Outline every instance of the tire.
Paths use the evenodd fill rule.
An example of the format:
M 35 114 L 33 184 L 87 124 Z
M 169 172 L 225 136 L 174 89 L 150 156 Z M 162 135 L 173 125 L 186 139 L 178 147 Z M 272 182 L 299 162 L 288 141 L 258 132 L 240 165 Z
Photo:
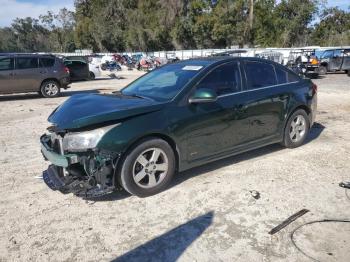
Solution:
M 118 174 L 118 181 L 125 190 L 131 194 L 141 197 L 147 197 L 158 193 L 166 189 L 172 178 L 175 172 L 175 156 L 173 150 L 167 142 L 161 139 L 155 138 L 143 140 L 131 149 L 122 160 L 122 165 Z M 158 154 L 158 159 L 151 159 Z
M 324 66 L 320 66 L 318 69 L 319 76 L 320 75 L 326 75 L 327 73 L 327 68 Z
M 310 122 L 309 117 L 305 111 L 306 110 L 299 109 L 294 112 L 289 118 L 286 125 L 284 132 L 284 139 L 283 137 L 282 145 L 288 148 L 295 148 L 301 146 L 304 142 L 309 132 L 310 128 Z
M 60 95 L 60 86 L 58 82 L 53 80 L 46 80 L 48 81 L 44 81 L 41 85 L 40 90 L 41 95 L 46 98 L 52 98 L 56 97 Z
M 89 80 L 94 80 L 95 78 L 95 74 L 93 72 L 89 72 Z

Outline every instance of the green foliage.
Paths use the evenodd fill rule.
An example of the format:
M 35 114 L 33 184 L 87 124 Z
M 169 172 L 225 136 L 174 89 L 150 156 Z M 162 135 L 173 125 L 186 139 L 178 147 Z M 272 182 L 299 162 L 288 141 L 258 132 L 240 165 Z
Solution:
M 325 46 L 349 45 L 350 41 L 350 13 L 339 9 L 340 8 L 329 8 L 324 10 L 321 14 L 320 18 L 320 22 L 316 24 L 314 29 L 311 35 L 311 39 L 315 44 Z
M 144 51 L 203 48 L 222 48 L 236 46 L 286 47 L 312 45 L 350 45 L 350 12 L 335 8 L 325 9 L 325 0 L 248 0 L 75 0 L 75 13 L 62 8 L 57 14 L 50 12 L 35 19 L 29 17 L 24 19 L 15 19 L 10 27 L 0 28 L 0 51 L 43 51 L 70 52 L 76 49 L 92 49 L 97 52 L 106 51 L 116 52 L 121 51 Z

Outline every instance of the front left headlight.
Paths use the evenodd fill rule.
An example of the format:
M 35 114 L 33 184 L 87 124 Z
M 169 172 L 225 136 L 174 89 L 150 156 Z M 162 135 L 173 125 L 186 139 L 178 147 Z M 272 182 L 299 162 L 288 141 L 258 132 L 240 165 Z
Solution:
M 95 148 L 98 143 L 101 139 L 108 131 L 117 126 L 121 124 L 120 123 L 112 125 L 108 126 L 107 126 L 89 131 L 67 133 L 64 137 L 62 143 L 63 149 L 69 151 L 81 151 L 83 150 Z

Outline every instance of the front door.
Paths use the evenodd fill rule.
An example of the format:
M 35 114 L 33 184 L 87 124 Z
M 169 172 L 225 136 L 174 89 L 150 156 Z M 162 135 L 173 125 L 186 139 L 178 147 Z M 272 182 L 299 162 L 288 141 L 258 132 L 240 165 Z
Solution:
M 186 107 L 186 114 L 188 115 L 185 132 L 187 133 L 187 159 L 189 162 L 203 159 L 210 157 L 214 158 L 221 154 L 229 153 L 236 146 L 245 142 L 246 136 L 249 126 L 244 114 L 239 108 L 242 103 L 240 95 L 241 87 L 241 76 L 238 62 L 231 62 L 219 66 L 214 69 L 197 84 L 196 89 L 207 88 L 212 89 L 217 93 L 218 97 L 217 101 L 208 103 L 198 104 L 188 104 Z
M 14 60 L 12 57 L 8 57 L 2 56 L 4 57 L 0 57 L 0 93 L 12 93 L 14 88 L 14 79 L 13 72 L 14 64 Z

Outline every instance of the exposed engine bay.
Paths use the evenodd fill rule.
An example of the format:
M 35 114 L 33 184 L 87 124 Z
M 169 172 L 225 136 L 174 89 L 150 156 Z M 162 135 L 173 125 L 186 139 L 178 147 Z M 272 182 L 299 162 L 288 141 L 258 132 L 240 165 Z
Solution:
M 83 152 L 67 152 L 63 149 L 62 144 L 64 133 L 59 134 L 52 132 L 49 134 L 45 134 L 40 138 L 42 151 L 44 158 L 52 163 L 43 173 L 43 178 L 46 184 L 53 190 L 57 190 L 65 194 L 72 193 L 78 196 L 89 198 L 90 197 L 97 197 L 112 192 L 116 187 L 114 179 L 114 173 L 120 155 L 113 152 L 109 152 L 98 149 L 90 149 Z

